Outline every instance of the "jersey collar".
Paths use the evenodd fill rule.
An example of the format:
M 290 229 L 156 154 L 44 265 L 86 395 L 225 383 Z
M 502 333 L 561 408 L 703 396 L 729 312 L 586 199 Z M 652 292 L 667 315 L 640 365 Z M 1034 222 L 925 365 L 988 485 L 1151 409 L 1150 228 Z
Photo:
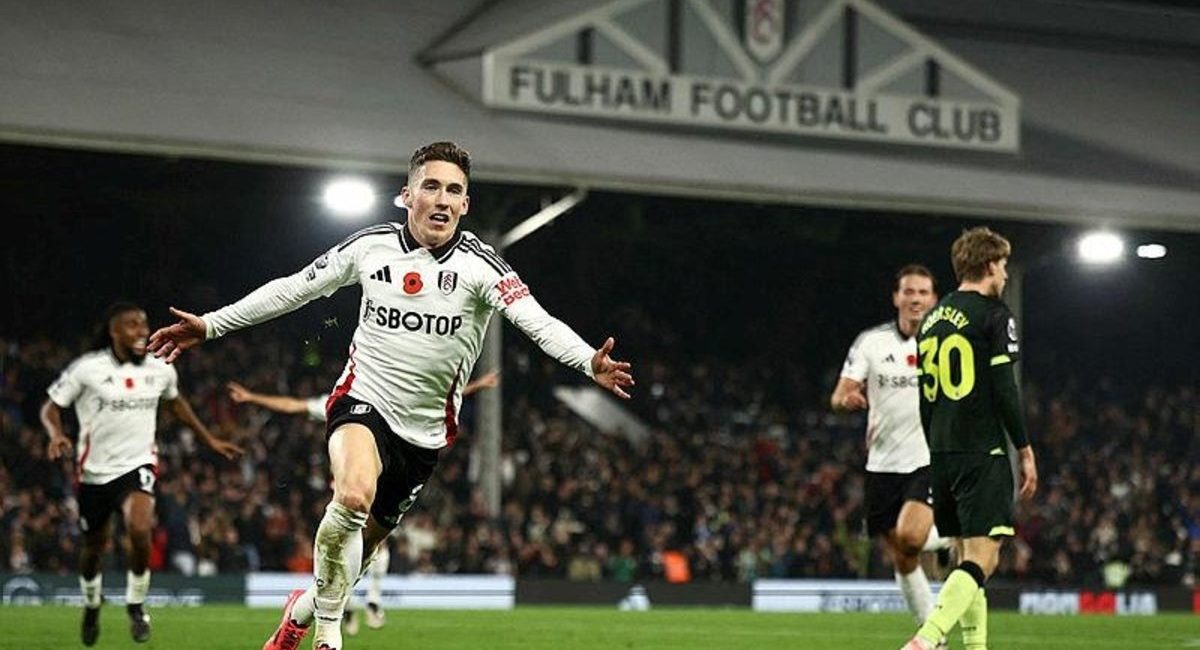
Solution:
M 132 357 L 129 360 L 123 361 L 118 357 L 112 344 L 110 342 L 106 349 L 109 358 L 115 367 L 119 368 L 127 364 L 134 365 L 143 365 L 134 361 Z
M 911 337 L 907 337 L 903 332 L 900 326 L 899 319 L 898 317 L 892 321 L 892 328 L 894 333 L 898 339 L 902 342 L 908 341 Z
M 456 247 L 462 238 L 461 231 L 456 231 L 454 235 L 445 243 L 440 246 L 427 250 L 438 263 L 443 263 L 449 259 L 453 254 Z M 401 248 L 406 254 L 423 248 L 410 231 L 406 221 L 402 226 L 399 233 L 399 237 Z

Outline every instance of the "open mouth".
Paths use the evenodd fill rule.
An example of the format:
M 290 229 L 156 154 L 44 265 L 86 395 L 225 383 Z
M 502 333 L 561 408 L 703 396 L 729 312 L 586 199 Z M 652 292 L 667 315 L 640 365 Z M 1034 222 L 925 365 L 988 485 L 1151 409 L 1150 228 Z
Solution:
M 143 338 L 144 339 L 138 339 L 132 343 L 130 347 L 132 351 L 136 354 L 140 355 L 145 353 L 147 349 L 147 340 Z
M 435 213 L 430 216 L 430 222 L 444 225 L 450 223 L 450 218 L 448 214 L 442 213 Z

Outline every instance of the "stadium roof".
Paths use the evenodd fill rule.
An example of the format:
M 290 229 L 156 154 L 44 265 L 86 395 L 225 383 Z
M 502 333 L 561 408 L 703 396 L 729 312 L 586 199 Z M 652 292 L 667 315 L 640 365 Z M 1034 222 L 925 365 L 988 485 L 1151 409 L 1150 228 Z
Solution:
M 477 91 L 483 50 L 597 4 L 583 1 L 544 3 L 527 0 L 428 3 L 367 0 L 347 5 L 297 1 L 283 14 L 243 3 L 130 2 L 121 10 L 92 3 L 28 3 L 0 0 L 6 22 L 0 29 L 0 86 L 0 139 L 17 142 L 335 166 L 402 169 L 412 148 L 433 138 L 454 138 L 474 151 L 478 178 L 505 182 L 574 185 L 652 193 L 987 216 L 1200 230 L 1200 59 L 1200 12 L 1130 5 L 1013 0 L 1001 6 L 982 0 L 955 3 L 885 0 L 878 2 L 1021 97 L 1022 147 L 1016 155 L 681 129 L 511 112 L 483 106 Z

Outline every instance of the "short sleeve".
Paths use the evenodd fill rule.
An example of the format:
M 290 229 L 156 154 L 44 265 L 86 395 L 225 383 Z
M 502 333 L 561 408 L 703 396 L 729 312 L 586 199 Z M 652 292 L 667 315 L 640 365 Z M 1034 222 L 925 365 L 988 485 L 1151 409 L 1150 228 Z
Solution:
M 83 387 L 80 375 L 80 363 L 76 361 L 68 366 L 50 386 L 47 391 L 49 398 L 60 408 L 70 407 L 81 394 Z
M 163 400 L 173 400 L 179 397 L 178 376 L 175 366 L 164 363 L 164 376 L 166 380 L 164 388 L 160 398 Z
M 866 352 L 866 333 L 859 335 L 851 346 L 841 371 L 841 376 L 862 383 L 869 376 L 869 364 Z

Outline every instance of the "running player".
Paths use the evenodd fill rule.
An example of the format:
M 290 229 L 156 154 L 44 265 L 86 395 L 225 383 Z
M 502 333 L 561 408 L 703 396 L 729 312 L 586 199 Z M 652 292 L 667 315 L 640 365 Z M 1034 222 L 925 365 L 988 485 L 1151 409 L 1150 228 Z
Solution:
M 327 403 L 327 432 L 335 494 L 316 532 L 315 586 L 289 596 L 281 623 L 264 648 L 294 650 L 315 618 L 314 649 L 343 649 L 340 625 L 348 592 L 358 579 L 364 554 L 369 556 L 414 502 L 437 463 L 439 450 L 454 442 L 462 387 L 480 353 L 487 322 L 499 310 L 552 357 L 581 372 L 621 398 L 628 398 L 625 388 L 633 385 L 629 364 L 609 357 L 615 342 L 610 336 L 597 351 L 539 305 L 524 282 L 491 247 L 457 226 L 468 209 L 469 154 L 451 142 L 438 142 L 419 148 L 411 158 L 408 181 L 399 196 L 409 215 L 405 223 L 386 223 L 359 231 L 295 274 L 269 282 L 236 303 L 202 316 L 171 309 L 180 321 L 151 335 L 150 350 L 170 363 L 184 350 L 210 339 L 274 318 L 355 282 L 362 286 L 360 319 L 351 344 L 348 362 Z
M 81 633 L 84 646 L 95 645 L 100 632 L 100 607 L 102 603 L 102 554 L 109 540 L 111 514 L 121 512 L 127 534 L 127 571 L 126 604 L 133 640 L 144 643 L 150 636 L 150 619 L 143 607 L 150 581 L 149 563 L 157 472 L 156 419 L 160 401 L 168 401 L 174 415 L 220 455 L 232 459 L 242 452 L 235 444 L 214 437 L 196 416 L 179 390 L 176 369 L 155 358 L 146 358 L 148 328 L 146 312 L 132 303 L 120 302 L 111 306 L 104 317 L 96 350 L 83 355 L 71 363 L 48 389 L 49 398 L 40 409 L 41 420 L 49 435 L 48 456 L 53 461 L 70 452 L 72 445 L 64 430 L 61 410 L 74 406 L 80 426 L 76 471 L 79 513 L 83 542 L 80 557 L 80 583 L 85 605 Z
M 944 582 L 933 611 L 903 650 L 929 650 L 959 623 L 967 650 L 984 650 L 987 640 L 987 605 L 984 584 L 996 567 L 1003 538 L 1014 535 L 1013 506 L 1013 477 L 1007 453 L 1008 440 L 1018 450 L 1021 479 L 1019 496 L 1029 500 L 1037 489 L 1036 463 L 1025 428 L 1013 365 L 1019 357 L 1016 323 L 1000 297 L 1006 284 L 1010 242 L 985 227 L 965 231 L 952 246 L 952 264 L 960 285 L 931 310 L 920 327 L 918 346 L 920 360 L 921 420 L 929 440 L 935 523 L 942 534 L 960 538 L 958 556 L 962 561 Z
M 897 311 L 895 319 L 863 331 L 852 344 L 830 403 L 835 412 L 868 409 L 866 483 L 867 535 L 883 539 L 893 563 L 895 580 L 919 625 L 933 609 L 933 594 L 919 560 L 921 550 L 939 550 L 949 543 L 939 538 L 933 523 L 929 479 L 929 450 L 921 427 L 917 387 L 917 331 L 924 316 L 937 300 L 933 275 L 924 265 L 910 264 L 898 270 L 892 301 Z
M 306 414 L 309 419 L 318 422 L 326 422 L 325 406 L 329 396 L 302 398 L 292 396 L 264 394 L 251 391 L 238 382 L 230 381 L 227 385 L 229 396 L 234 402 L 254 404 L 278 413 L 289 414 Z M 367 626 L 373 629 L 381 629 L 387 620 L 382 603 L 382 581 L 388 571 L 390 560 L 390 552 L 387 543 L 381 543 L 371 557 L 366 572 L 367 582 L 365 615 Z M 499 372 L 490 371 L 465 385 L 462 392 L 464 398 L 483 389 L 493 388 L 499 385 Z M 356 635 L 359 629 L 359 619 L 353 606 L 354 599 L 348 601 L 344 619 L 346 633 Z

